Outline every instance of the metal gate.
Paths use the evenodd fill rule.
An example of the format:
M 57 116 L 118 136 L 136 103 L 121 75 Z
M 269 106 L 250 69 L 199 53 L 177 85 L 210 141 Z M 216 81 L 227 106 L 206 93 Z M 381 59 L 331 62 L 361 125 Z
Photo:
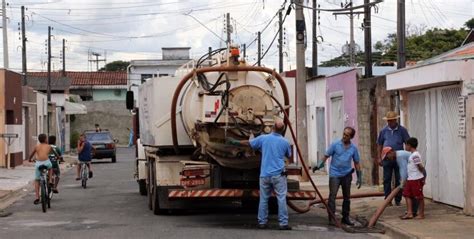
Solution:
M 442 87 L 410 93 L 408 99 L 408 126 L 410 135 L 418 138 L 419 142 L 418 151 L 422 154 L 427 171 L 427 182 L 424 189 L 425 196 L 433 198 L 433 200 L 460 207 L 464 207 L 464 178 L 463 176 L 464 168 L 463 164 L 464 160 L 463 140 L 457 135 L 459 118 L 458 109 L 458 98 L 461 94 L 461 87 Z

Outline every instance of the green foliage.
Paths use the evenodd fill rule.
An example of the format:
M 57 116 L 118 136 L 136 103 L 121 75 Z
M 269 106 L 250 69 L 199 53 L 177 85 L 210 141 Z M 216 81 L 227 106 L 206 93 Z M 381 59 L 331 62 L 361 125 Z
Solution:
M 406 38 L 406 61 L 418 61 L 427 59 L 436 56 L 460 46 L 467 35 L 468 31 L 464 29 L 442 29 L 434 28 L 426 31 L 418 29 L 413 33 L 409 34 Z M 378 65 L 386 61 L 397 61 L 397 38 L 395 33 L 390 33 L 384 41 L 377 41 L 374 46 L 375 51 L 372 56 L 374 64 Z M 328 61 L 323 62 L 321 66 L 349 66 L 349 56 L 342 55 Z M 355 61 L 356 65 L 360 66 L 364 66 L 364 53 L 361 52 L 356 54 Z
M 75 149 L 77 147 L 77 143 L 79 139 L 80 134 L 76 131 L 74 131 L 71 133 L 70 140 L 70 144 L 71 148 Z
M 102 68 L 98 71 L 126 71 L 127 67 L 129 66 L 130 62 L 124 61 L 118 60 L 120 61 L 114 61 L 107 64 Z
M 474 18 L 472 18 L 466 22 L 465 25 L 468 29 L 474 29 Z

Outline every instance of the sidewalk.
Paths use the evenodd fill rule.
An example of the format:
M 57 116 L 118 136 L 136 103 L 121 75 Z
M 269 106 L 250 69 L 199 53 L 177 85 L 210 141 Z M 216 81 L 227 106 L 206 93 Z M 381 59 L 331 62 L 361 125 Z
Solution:
M 0 168 L 0 210 L 5 209 L 17 200 L 27 194 L 31 190 L 33 189 L 34 171 L 34 163 L 30 163 L 26 161 L 20 166 L 16 167 L 13 169 Z M 65 172 L 69 170 L 71 166 L 70 162 L 74 162 L 71 158 L 72 156 L 65 155 L 64 157 L 65 163 L 60 164 L 61 172 Z
M 462 209 L 439 203 L 434 202 L 430 199 L 425 199 L 425 220 L 402 220 L 398 217 L 404 213 L 407 207 L 403 201 L 401 206 L 395 206 L 387 207 L 382 215 L 376 224 L 383 227 L 386 231 L 385 235 L 395 238 L 471 238 L 474 233 L 474 217 L 466 216 L 462 213 Z M 383 197 L 374 197 L 370 198 L 351 199 L 351 217 L 364 216 L 369 220 L 376 210 L 383 202 Z M 328 176 L 323 173 L 318 172 L 317 174 L 313 174 L 312 177 L 324 198 L 328 196 Z M 351 189 L 351 194 L 357 194 L 371 192 L 382 192 L 382 188 L 377 186 L 372 187 L 368 186 L 364 186 L 358 189 L 354 185 Z M 303 182 L 301 188 L 307 190 L 312 190 L 311 182 Z M 322 216 L 326 217 L 324 210 L 320 210 L 314 209 Z M 341 209 L 342 200 L 338 200 L 337 205 L 337 210 Z M 338 195 L 343 195 L 340 190 Z

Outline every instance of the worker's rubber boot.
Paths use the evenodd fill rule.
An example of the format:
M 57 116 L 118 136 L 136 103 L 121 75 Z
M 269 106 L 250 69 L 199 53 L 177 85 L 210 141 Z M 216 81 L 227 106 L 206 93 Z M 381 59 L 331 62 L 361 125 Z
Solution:
M 344 217 L 341 219 L 341 223 L 349 226 L 354 226 L 354 224 L 351 220 L 350 217 L 346 216 L 348 217 Z

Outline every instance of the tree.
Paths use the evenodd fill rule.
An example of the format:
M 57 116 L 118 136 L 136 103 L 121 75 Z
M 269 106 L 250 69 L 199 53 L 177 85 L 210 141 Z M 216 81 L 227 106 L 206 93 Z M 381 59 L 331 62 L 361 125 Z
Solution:
M 129 66 L 130 62 L 118 60 L 119 61 L 115 61 L 108 63 L 102 68 L 98 71 L 126 71 L 128 66 Z
M 430 58 L 460 46 L 467 35 L 468 31 L 462 28 L 457 30 L 455 29 L 442 29 L 434 28 L 425 31 L 423 26 L 419 27 L 415 27 L 411 26 L 406 38 L 406 61 L 418 61 Z M 397 38 L 395 33 L 391 33 L 382 41 L 377 41 L 374 46 L 375 51 L 372 57 L 375 64 L 379 64 L 388 61 L 397 61 Z M 345 55 L 341 55 L 328 61 L 322 62 L 321 66 L 349 66 L 349 56 Z M 364 66 L 364 57 L 363 53 L 357 53 L 355 59 L 356 66 Z
M 472 30 L 473 28 L 474 30 L 474 18 L 472 18 L 469 20 L 464 24 L 467 28 Z

